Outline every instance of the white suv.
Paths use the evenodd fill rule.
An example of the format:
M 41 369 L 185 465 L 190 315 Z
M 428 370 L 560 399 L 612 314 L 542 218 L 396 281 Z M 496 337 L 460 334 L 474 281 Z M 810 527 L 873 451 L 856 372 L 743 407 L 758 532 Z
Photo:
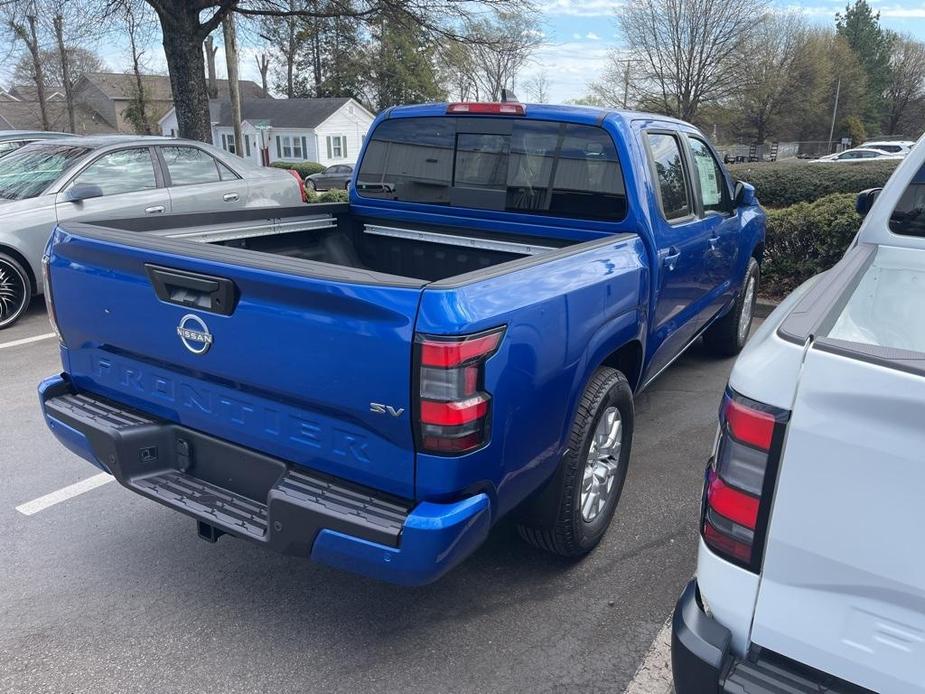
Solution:
M 861 193 L 857 208 L 867 216 L 851 248 L 835 267 L 802 285 L 766 320 L 736 361 L 720 411 L 720 427 L 704 485 L 697 573 L 680 598 L 673 619 L 672 657 L 676 692 L 925 692 L 925 141 L 920 141 L 881 190 Z

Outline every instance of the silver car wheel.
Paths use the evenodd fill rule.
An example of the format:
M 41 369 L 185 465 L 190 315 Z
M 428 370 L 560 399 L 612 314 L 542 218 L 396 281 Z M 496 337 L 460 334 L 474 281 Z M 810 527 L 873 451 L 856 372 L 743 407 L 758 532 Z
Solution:
M 25 282 L 29 280 L 21 276 L 20 272 L 12 265 L 0 259 L 0 327 L 15 321 L 25 308 L 27 294 Z
M 740 344 L 744 344 L 749 331 L 752 320 L 753 309 L 755 298 L 755 293 L 756 281 L 754 275 L 749 277 L 746 287 L 744 298 L 744 303 L 740 317 L 738 329 L 738 336 Z
M 580 499 L 581 515 L 584 522 L 593 522 L 605 508 L 611 497 L 620 463 L 623 430 L 620 412 L 616 407 L 608 407 L 599 420 L 591 441 L 583 475 Z

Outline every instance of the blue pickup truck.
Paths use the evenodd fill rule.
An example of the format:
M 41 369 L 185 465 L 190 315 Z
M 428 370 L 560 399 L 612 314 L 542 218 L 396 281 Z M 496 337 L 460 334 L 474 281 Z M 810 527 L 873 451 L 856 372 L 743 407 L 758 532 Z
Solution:
M 135 492 L 193 517 L 206 541 L 226 533 L 344 569 L 407 585 L 431 582 L 474 552 L 501 517 L 514 517 L 527 541 L 555 553 L 577 557 L 594 549 L 612 520 L 626 478 L 634 421 L 633 397 L 701 335 L 716 353 L 729 356 L 742 348 L 750 325 L 764 244 L 765 218 L 750 185 L 733 182 L 702 133 L 689 124 L 654 115 L 503 102 L 396 107 L 378 116 L 363 147 L 347 203 L 63 224 L 54 230 L 44 259 L 49 312 L 60 339 L 63 372 L 42 382 L 39 395 L 48 425 L 61 442 Z

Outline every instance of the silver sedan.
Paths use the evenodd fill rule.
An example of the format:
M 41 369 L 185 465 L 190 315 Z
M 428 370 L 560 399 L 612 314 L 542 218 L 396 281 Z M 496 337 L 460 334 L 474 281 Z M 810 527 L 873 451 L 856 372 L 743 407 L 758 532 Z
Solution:
M 0 160 L 0 329 L 11 326 L 23 313 L 34 295 L 43 293 L 41 261 L 48 237 L 56 224 L 74 221 L 96 221 L 178 213 L 225 211 L 247 207 L 295 206 L 303 202 L 301 183 L 287 171 L 259 166 L 203 143 L 173 138 L 118 136 L 70 137 L 28 144 Z

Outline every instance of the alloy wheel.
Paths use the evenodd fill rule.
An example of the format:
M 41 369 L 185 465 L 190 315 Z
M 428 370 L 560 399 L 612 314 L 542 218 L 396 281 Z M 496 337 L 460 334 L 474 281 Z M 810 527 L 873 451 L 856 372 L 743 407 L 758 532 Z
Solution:
M 0 259 L 0 328 L 12 322 L 23 312 L 27 294 L 25 280 L 14 266 Z
M 593 522 L 606 507 L 611 497 L 619 468 L 623 433 L 622 420 L 619 410 L 615 407 L 608 407 L 599 420 L 590 445 L 583 475 L 580 499 L 580 504 L 582 519 L 586 522 Z

